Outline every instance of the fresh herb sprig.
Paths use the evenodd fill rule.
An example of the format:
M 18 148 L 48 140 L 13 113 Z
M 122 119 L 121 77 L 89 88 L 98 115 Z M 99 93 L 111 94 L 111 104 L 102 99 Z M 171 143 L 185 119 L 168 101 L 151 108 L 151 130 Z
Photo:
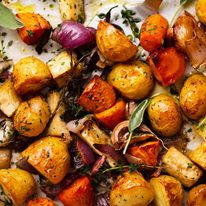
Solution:
M 121 12 L 122 18 L 124 19 L 123 24 L 131 26 L 130 27 L 134 37 L 137 38 L 139 37 L 139 29 L 136 24 L 137 23 L 138 23 L 142 20 L 138 18 L 136 18 L 133 16 L 137 13 L 132 10 L 127 9 L 124 5 L 124 9 Z
M 129 120 L 129 127 L 128 125 L 129 132 L 129 136 L 127 142 L 123 151 L 123 154 L 126 154 L 127 149 L 132 138 L 132 137 L 134 130 L 138 128 L 141 124 L 142 123 L 145 111 L 147 108 L 150 102 L 150 99 L 146 99 L 142 101 L 137 107 L 132 114 Z

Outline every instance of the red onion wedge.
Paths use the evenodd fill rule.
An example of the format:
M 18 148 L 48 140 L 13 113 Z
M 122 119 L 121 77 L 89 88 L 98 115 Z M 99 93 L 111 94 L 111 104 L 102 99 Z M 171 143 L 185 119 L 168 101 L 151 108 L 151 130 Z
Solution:
M 98 171 L 99 173 L 99 171 L 105 162 L 106 160 L 106 156 L 100 156 L 95 163 L 92 169 L 91 175 L 92 174 L 93 175 L 97 173 Z
M 66 49 L 75 49 L 79 47 L 87 44 L 95 40 L 95 35 L 96 31 L 95 29 L 90 27 L 86 27 L 80 23 L 74 21 L 66 20 L 55 29 L 52 34 L 52 39 L 60 44 Z

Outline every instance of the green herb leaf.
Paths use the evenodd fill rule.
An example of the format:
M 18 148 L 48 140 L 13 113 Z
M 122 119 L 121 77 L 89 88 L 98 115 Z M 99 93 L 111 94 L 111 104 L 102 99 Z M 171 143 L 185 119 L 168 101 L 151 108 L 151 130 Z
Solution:
M 22 28 L 24 25 L 19 21 L 17 19 L 10 9 L 9 9 L 1 3 L 0 4 L 0 26 L 5 27 L 3 28 L 13 29 Z
M 143 118 L 145 111 L 148 106 L 150 102 L 150 99 L 146 99 L 144 100 L 140 103 L 132 114 L 129 120 L 129 132 L 131 133 L 137 128 L 140 126 L 143 120 Z

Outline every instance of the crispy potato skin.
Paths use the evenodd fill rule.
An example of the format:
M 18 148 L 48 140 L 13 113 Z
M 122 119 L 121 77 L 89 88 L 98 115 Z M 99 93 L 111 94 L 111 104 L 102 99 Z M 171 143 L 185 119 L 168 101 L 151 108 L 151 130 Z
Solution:
M 143 48 L 149 52 L 155 51 L 156 50 L 161 46 L 163 41 L 165 37 L 167 32 L 168 24 L 167 20 L 162 16 L 159 14 L 153 14 L 146 18 L 146 19 L 143 23 L 140 32 L 140 43 Z
M 51 26 L 49 22 L 43 17 L 39 14 L 31 13 L 18 13 L 16 16 L 20 19 L 25 26 L 22 28 L 18 29 L 19 36 L 21 37 L 22 41 L 29 45 L 31 45 L 39 42 L 40 38 L 43 36 L 46 31 L 51 29 Z
M 113 86 L 125 97 L 134 100 L 138 100 L 143 99 L 149 95 L 154 86 L 153 76 L 150 68 L 146 63 L 139 61 L 134 61 L 132 62 L 115 64 L 112 68 L 112 70 L 109 74 L 107 79 L 109 83 Z
M 189 153 L 189 158 L 203 169 L 206 170 L 206 155 L 205 157 L 206 151 L 206 142 L 204 142 L 201 144 L 195 149 Z
M 103 56 L 108 60 L 114 62 L 123 62 L 127 61 L 133 57 L 134 57 L 138 50 L 136 45 L 133 44 L 130 39 L 126 36 L 120 31 L 110 24 L 105 21 L 100 21 L 98 25 L 97 31 L 96 34 L 96 40 L 98 48 Z
M 182 123 L 182 119 L 179 106 L 171 96 L 164 94 L 160 94 L 152 99 L 150 104 L 147 110 L 148 111 L 148 115 L 152 128 L 158 133 L 163 136 L 168 137 L 172 136 L 178 133 L 181 127 Z
M 131 173 L 127 172 L 122 176 L 118 178 L 117 182 L 113 184 L 112 190 L 110 194 L 110 205 L 113 206 L 126 206 L 124 205 L 131 206 L 146 206 L 150 204 L 153 200 L 154 198 L 154 192 L 150 184 L 143 177 L 140 173 L 136 172 Z
M 195 165 L 191 162 L 191 160 L 175 148 L 171 146 L 163 158 L 163 167 L 167 173 L 179 180 L 184 186 L 189 187 L 193 186 L 203 174 L 201 170 Z
M 67 188 L 62 191 L 58 196 L 59 200 L 65 205 L 63 206 L 93 206 L 94 204 L 94 192 L 92 186 L 88 177 L 84 176 L 75 181 L 74 183 Z
M 27 205 L 28 206 L 56 206 L 56 205 L 53 201 L 48 198 L 40 197 L 33 199 L 28 202 Z
M 37 136 L 42 133 L 46 126 L 49 120 L 50 116 L 50 112 L 49 107 L 47 103 L 42 97 L 38 96 L 26 101 L 21 103 L 16 112 L 14 116 L 14 126 L 15 128 L 21 135 L 29 137 L 33 137 Z
M 19 169 L 4 169 L 0 170 L 0 185 L 1 185 L 3 189 L 5 194 L 10 198 L 15 206 L 21 206 L 24 201 L 30 196 L 34 194 L 36 189 L 36 183 L 32 175 L 29 173 L 23 170 Z
M 98 76 L 94 76 L 87 85 L 83 92 L 79 98 L 78 100 L 78 104 L 82 106 L 87 111 L 95 113 L 98 113 L 110 108 L 111 107 L 115 104 L 116 100 L 116 95 L 114 90 L 112 86 L 107 83 L 107 82 L 103 80 Z
M 20 97 L 17 95 L 15 90 L 14 89 L 13 84 L 11 80 L 6 81 L 4 84 L 0 86 L 0 109 L 5 115 L 9 117 L 13 116 L 19 105 L 20 105 L 21 101 Z
M 28 94 L 33 93 L 41 89 L 45 86 L 47 85 L 51 78 L 51 75 L 47 65 L 36 57 L 29 56 L 21 59 L 14 65 L 13 72 L 13 79 L 14 89 L 16 90 L 17 94 L 24 95 Z
M 121 99 L 116 102 L 115 105 L 108 109 L 102 112 L 98 113 L 95 114 L 95 118 L 105 126 L 110 129 L 114 129 L 115 126 L 119 123 L 125 120 L 126 116 L 125 113 L 125 109 L 126 105 L 125 101 Z
M 70 166 L 70 155 L 67 148 L 67 144 L 65 144 L 61 138 L 53 137 L 45 137 L 33 143 L 25 150 L 21 153 L 22 157 L 26 159 L 28 162 L 30 164 L 36 169 L 52 183 L 57 184 L 64 178 L 68 171 Z
M 198 17 L 198 18 L 200 21 L 201 22 L 205 25 L 206 25 L 206 1 L 204 0 L 197 0 L 195 8 L 196 13 Z
M 206 184 L 202 184 L 200 185 L 199 185 L 193 188 L 188 192 L 187 201 L 187 206 L 202 206 L 206 205 Z
M 150 181 L 150 183 L 153 188 L 155 193 L 154 206 L 182 206 L 183 198 L 183 190 L 182 186 L 180 182 L 174 178 L 170 176 L 164 175 L 162 175 L 156 178 L 152 178 Z
M 197 120 L 206 115 L 206 100 L 205 102 L 206 96 L 206 77 L 201 74 L 195 74 L 191 76 L 185 81 L 185 82 L 181 90 L 180 95 L 180 105 L 185 115 L 191 119 L 196 120 Z

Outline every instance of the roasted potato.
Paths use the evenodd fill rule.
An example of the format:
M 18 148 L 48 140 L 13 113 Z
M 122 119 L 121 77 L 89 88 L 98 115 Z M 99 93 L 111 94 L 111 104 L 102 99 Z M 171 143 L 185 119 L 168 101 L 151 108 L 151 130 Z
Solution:
M 95 113 L 101 112 L 107 109 L 108 109 L 114 105 L 116 101 L 116 95 L 114 90 L 112 86 L 98 76 L 96 75 L 91 79 L 85 88 L 78 100 L 78 104 L 83 107 L 87 111 Z
M 60 12 L 63 19 L 64 20 L 71 20 L 76 21 L 82 23 L 83 23 L 85 19 L 84 4 L 84 0 L 58 0 Z
M 105 58 L 107 60 L 114 62 L 123 62 L 127 61 L 133 57 L 134 57 L 138 50 L 136 45 L 133 44 L 129 38 L 120 31 L 110 24 L 105 21 L 100 21 L 98 25 L 98 26 L 96 34 L 96 40 L 98 48 L 101 53 Z
M 198 17 L 198 18 L 200 21 L 201 22 L 205 25 L 206 25 L 206 1 L 204 0 L 197 0 L 195 8 L 196 13 Z
M 11 81 L 12 80 L 9 80 L 6 82 L 1 86 L 0 87 L 0 109 L 5 115 L 9 117 L 13 116 L 13 115 L 19 106 L 21 102 L 21 100 L 16 93 L 14 89 L 13 84 Z
M 174 178 L 170 176 L 165 175 L 161 175 L 161 176 L 154 178 L 153 177 L 150 181 L 150 183 L 154 190 L 155 194 L 154 202 L 154 206 L 182 206 L 183 200 L 183 190 L 182 186 L 180 182 Z
M 23 95 L 33 93 L 41 89 L 48 84 L 48 83 L 51 79 L 51 75 L 48 66 L 43 62 L 39 59 L 35 57 L 30 56 L 21 59 L 14 65 L 13 72 L 13 79 L 14 89 L 16 90 L 17 94 Z
M 150 204 L 153 201 L 154 197 L 154 192 L 149 182 L 146 181 L 140 173 L 136 172 L 131 173 L 127 172 L 123 174 L 123 175 L 119 177 L 117 181 L 113 186 L 110 195 L 110 205 L 113 206 L 126 206 L 124 205 L 131 206 L 146 206 Z
M 162 94 L 155 96 L 151 101 L 147 110 L 148 111 L 148 115 L 152 128 L 158 133 L 163 136 L 168 137 L 172 136 L 178 133 L 181 127 L 182 123 L 182 119 L 179 106 L 175 99 L 172 97 L 166 94 Z
M 193 188 L 188 192 L 187 199 L 187 206 L 202 206 L 206 205 L 206 184 L 202 184 L 200 185 L 199 185 Z
M 112 71 L 109 74 L 107 79 L 109 83 L 113 86 L 119 91 L 120 91 L 122 95 L 130 99 L 137 100 L 143 99 L 143 98 L 147 97 L 152 90 L 154 86 L 153 77 L 150 67 L 145 63 L 140 61 L 132 61 L 134 62 L 125 63 L 121 63 L 117 64 L 112 67 Z
M 11 155 L 11 150 L 10 150 L 6 148 L 1 148 L 0 151 L 0 169 L 8 169 L 10 167 Z
M 67 144 L 65 144 L 61 138 L 53 137 L 45 137 L 33 143 L 26 149 L 21 153 L 23 158 L 27 160 L 29 164 L 30 164 L 53 184 L 57 184 L 64 178 L 68 171 L 70 166 L 70 155 L 68 151 Z
M 5 200 L 9 201 L 10 199 L 14 206 L 21 206 L 24 201 L 27 201 L 25 200 L 36 192 L 36 183 L 32 175 L 29 173 L 23 170 L 19 169 L 3 169 L 1 170 L 0 171 L 0 183 L 2 190 L 1 196 L 2 195 L 4 195 L 5 199 Z
M 206 170 L 206 157 L 205 153 L 206 149 L 206 142 L 201 143 L 196 149 L 195 149 L 189 153 L 189 158 L 203 169 Z
M 58 196 L 58 197 L 60 200 L 64 205 L 65 206 L 94 206 L 94 191 L 90 181 L 88 177 L 84 176 L 82 177 L 81 177 L 75 181 L 69 186 L 62 191 Z
M 47 64 L 53 78 L 59 87 L 62 87 L 66 85 L 70 79 L 71 76 L 70 75 L 72 71 L 72 66 L 76 66 L 75 65 L 77 62 L 77 56 L 73 51 L 72 54 L 66 51 L 63 51 L 49 61 Z M 78 75 L 82 68 L 82 64 L 78 64 L 77 68 L 75 68 L 75 72 L 74 74 L 74 75 Z
M 0 147 L 4 147 L 8 145 L 13 139 L 15 136 L 15 129 L 13 123 L 10 119 L 5 118 L 1 118 L 3 119 L 0 119 Z
M 191 162 L 191 160 L 175 148 L 171 146 L 163 158 L 163 167 L 167 173 L 179 180 L 185 187 L 190 187 L 194 185 L 202 175 L 203 174 L 201 170 Z
M 20 106 L 18 108 L 14 116 L 14 126 L 15 128 L 21 135 L 29 137 L 33 137 L 37 136 L 43 132 L 49 120 L 50 116 L 50 112 L 49 107 L 47 103 L 42 97 L 38 96 L 32 98 L 27 101 L 22 102 Z
M 181 90 L 180 95 L 180 105 L 185 115 L 189 118 L 195 120 L 197 120 L 206 115 L 206 100 L 205 102 L 206 96 L 206 77 L 201 74 L 193 74 L 186 80 Z

